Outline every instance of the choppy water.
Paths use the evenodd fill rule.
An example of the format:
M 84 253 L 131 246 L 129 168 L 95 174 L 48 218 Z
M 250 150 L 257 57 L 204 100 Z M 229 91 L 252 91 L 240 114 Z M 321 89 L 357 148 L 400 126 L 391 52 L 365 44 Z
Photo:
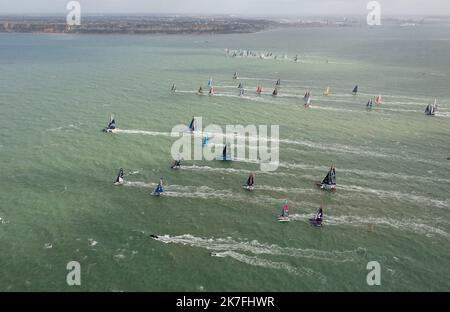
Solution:
M 247 35 L 195 36 L 96 36 L 17 34 L 0 34 L 0 158 L 2 177 L 0 181 L 0 290 L 74 290 L 66 284 L 66 264 L 72 260 L 81 262 L 83 284 L 78 290 L 132 291 L 137 290 L 220 291 L 385 290 L 448 290 L 450 233 L 450 159 L 449 137 L 450 125 L 450 33 L 448 27 L 425 26 L 420 28 L 330 29 L 279 30 Z M 274 172 L 260 172 L 257 163 L 239 161 L 230 164 L 202 161 L 186 161 L 181 171 L 170 172 L 171 127 L 189 121 L 193 114 L 203 117 L 203 124 L 280 124 L 280 168 Z M 270 51 L 292 57 L 298 53 L 303 62 L 226 57 L 224 48 Z M 339 191 L 331 195 L 314 189 L 314 183 L 324 177 L 331 162 L 337 166 Z M 379 261 L 382 268 L 382 287 L 372 288 L 366 285 L 367 261 Z M 306 220 L 324 202 L 326 223 L 322 229 L 310 227 Z M 275 220 L 284 199 L 289 199 L 293 222 L 281 224 Z M 195 91 L 213 76 L 218 96 L 196 96 Z M 167 195 L 159 199 L 149 194 L 161 175 L 167 179 Z M 111 113 L 115 113 L 120 131 L 112 136 L 101 132 Z M 249 194 L 240 188 L 250 170 L 256 172 L 256 190 Z M 432 119 L 423 115 L 425 105 L 437 97 L 440 113 Z M 370 112 L 364 108 L 368 98 L 381 94 L 384 103 Z M 127 183 L 122 187 L 111 186 L 119 167 L 124 167 Z M 247 90 L 245 97 L 238 97 L 237 81 L 230 79 L 237 70 Z M 312 109 L 304 110 L 302 97 L 308 88 L 312 94 Z M 278 98 L 269 95 L 277 78 L 283 80 Z M 256 98 L 253 91 L 260 82 L 266 94 Z M 356 83 L 361 93 L 355 97 L 349 94 Z M 168 91 L 175 82 L 179 91 L 174 95 Z M 333 95 L 321 96 L 328 85 Z M 149 239 L 151 233 L 160 234 L 160 240 Z

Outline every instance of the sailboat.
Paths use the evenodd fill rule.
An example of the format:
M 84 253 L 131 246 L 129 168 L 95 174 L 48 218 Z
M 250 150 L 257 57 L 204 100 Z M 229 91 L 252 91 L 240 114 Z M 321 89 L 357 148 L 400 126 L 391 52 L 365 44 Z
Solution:
M 281 85 L 281 79 L 279 78 L 276 82 L 277 83 L 274 85 L 279 86 Z
M 163 177 L 161 177 L 159 182 L 157 186 L 153 192 L 152 195 L 157 196 L 159 196 L 164 193 L 163 182 Z
M 214 95 L 215 91 L 216 90 L 212 87 L 209 88 L 209 93 L 207 94 L 211 95 Z
M 237 88 L 240 89 L 244 88 L 243 87 L 243 86 L 242 82 L 240 82 Z
M 298 59 L 298 55 L 297 54 L 294 58 L 294 62 L 297 62 L 299 58 Z
M 316 183 L 316 186 L 320 187 L 321 189 L 335 191 L 336 189 L 336 176 L 335 167 L 332 165 L 329 171 L 326 176 L 321 183 Z
M 178 159 L 177 160 L 176 159 L 171 167 L 171 169 L 180 169 L 181 167 L 181 161 L 182 160 Z
M 307 91 L 304 96 L 303 98 L 306 103 L 307 100 L 310 96 L 310 92 L 308 91 Z
M 236 79 L 234 80 L 239 79 L 238 74 L 236 71 L 233 76 L 233 79 Z
M 259 95 L 262 93 L 262 86 L 258 84 L 256 90 L 256 94 Z
M 323 224 L 323 204 L 321 204 L 319 209 L 318 211 L 313 218 L 309 219 L 311 225 L 318 227 L 321 227 Z
M 280 216 L 278 217 L 278 221 L 281 222 L 288 222 L 290 221 L 289 216 L 289 208 L 287 200 L 286 200 L 283 206 Z
M 276 87 L 272 93 L 272 96 L 277 96 L 278 94 L 278 90 Z
M 102 130 L 103 132 L 107 132 L 109 133 L 114 132 L 112 131 L 116 129 L 116 124 L 115 119 L 113 115 L 111 115 L 110 118 L 110 120 L 107 127 Z
M 114 183 L 114 185 L 123 185 L 124 183 L 124 173 L 122 168 L 121 167 Z
M 211 88 L 213 87 L 213 81 L 211 77 L 208 82 L 208 87 Z
M 205 133 L 203 140 L 203 146 L 207 146 L 209 143 L 209 138 L 207 133 Z
M 358 92 L 358 85 L 356 85 L 353 90 L 352 93 L 354 95 L 356 95 Z
M 375 104 L 379 105 L 382 104 L 382 100 L 381 95 L 378 95 L 375 99 Z
M 371 110 L 373 107 L 373 103 L 372 99 L 369 99 L 369 100 L 366 105 L 367 109 Z
M 225 144 L 221 155 L 216 157 L 216 160 L 225 161 L 232 161 L 231 154 L 229 151 L 228 146 L 228 144 Z
M 327 87 L 324 93 L 324 96 L 329 96 L 331 94 L 331 90 L 330 87 Z
M 254 175 L 252 174 L 250 174 L 247 180 L 245 186 L 244 184 L 243 188 L 249 191 L 253 191 L 254 187 Z
M 308 96 L 305 102 L 304 106 L 305 108 L 309 108 L 311 104 L 311 97 L 308 91 Z
M 245 91 L 244 88 L 240 88 L 239 91 L 239 96 L 244 96 Z
M 203 90 L 202 86 L 200 86 L 197 92 L 198 95 L 203 95 Z
M 189 125 L 189 130 L 192 132 L 194 132 L 196 127 L 195 122 L 195 117 L 193 117 Z
M 176 92 L 176 86 L 174 83 L 171 88 L 172 93 L 173 92 Z
M 426 107 L 425 114 L 429 116 L 434 116 L 436 111 L 437 111 L 437 99 L 435 99 L 434 102 L 434 104 L 430 104 Z

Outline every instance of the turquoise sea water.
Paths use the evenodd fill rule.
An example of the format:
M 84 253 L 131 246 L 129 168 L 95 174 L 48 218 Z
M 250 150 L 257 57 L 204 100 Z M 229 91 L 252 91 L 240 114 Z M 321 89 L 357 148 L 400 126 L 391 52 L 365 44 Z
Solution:
M 159 36 L 0 34 L 0 167 L 0 290 L 125 291 L 379 291 L 448 290 L 450 233 L 449 149 L 450 115 L 450 33 L 447 26 L 276 30 L 254 34 L 205 36 Z M 182 170 L 170 172 L 170 149 L 174 139 L 168 135 L 174 125 L 189 123 L 193 114 L 203 117 L 203 124 L 280 125 L 280 169 L 271 173 L 259 172 L 258 164 L 243 162 L 184 161 Z M 227 57 L 224 48 L 254 50 L 301 56 L 302 62 Z M 317 190 L 313 184 L 323 178 L 331 162 L 337 166 L 338 192 L 331 194 Z M 73 259 L 81 264 L 82 286 L 72 288 L 66 284 L 66 264 Z M 380 262 L 382 286 L 369 287 L 366 282 L 368 261 Z M 325 203 L 325 226 L 319 230 L 306 223 L 321 203 Z M 279 97 L 253 95 L 258 82 L 270 93 L 278 77 L 282 82 Z M 209 76 L 215 80 L 217 96 L 198 97 L 195 92 L 201 84 L 205 89 Z M 160 199 L 149 195 L 162 174 L 166 178 L 168 194 Z M 285 198 L 289 200 L 292 222 L 284 224 L 275 221 Z M 119 129 L 126 130 L 112 135 L 101 132 L 112 112 L 116 117 Z M 241 187 L 250 171 L 256 172 L 256 190 L 246 194 Z M 440 110 L 435 118 L 423 115 L 425 105 L 437 98 Z M 127 184 L 121 187 L 111 186 L 119 167 L 125 168 Z M 231 76 L 237 70 L 248 94 L 239 99 L 237 83 Z M 367 112 L 365 102 L 381 93 L 384 103 Z M 313 96 L 312 109 L 304 109 L 302 97 L 308 88 Z M 360 95 L 350 95 L 354 85 L 359 84 Z M 174 82 L 180 92 L 173 94 L 168 90 Z M 321 96 L 328 85 L 333 95 Z M 160 240 L 148 238 L 151 233 L 159 234 Z

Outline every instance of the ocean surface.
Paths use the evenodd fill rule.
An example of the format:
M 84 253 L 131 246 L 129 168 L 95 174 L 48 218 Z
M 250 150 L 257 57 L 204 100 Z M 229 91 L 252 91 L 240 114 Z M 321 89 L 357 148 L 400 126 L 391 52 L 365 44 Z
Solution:
M 450 136 L 450 27 L 425 25 L 414 27 L 279 29 L 254 34 L 185 36 L 0 34 L 0 291 L 441 291 L 450 290 Z M 184 161 L 181 170 L 171 171 L 172 126 L 189 123 L 193 115 L 203 117 L 203 125 L 280 125 L 280 166 L 275 172 L 261 172 L 257 162 Z M 336 167 L 338 192 L 328 194 L 313 185 L 324 178 L 332 162 Z M 225 48 L 288 55 L 277 60 L 227 56 Z M 81 266 L 81 286 L 67 286 L 67 262 L 78 261 Z M 367 285 L 368 261 L 378 261 L 381 266 L 381 286 Z M 323 202 L 326 222 L 322 228 L 311 227 L 308 221 Z M 276 220 L 285 199 L 289 200 L 291 223 L 281 223 Z M 206 91 L 209 77 L 214 78 L 216 96 L 197 96 L 196 91 L 201 84 Z M 165 176 L 167 194 L 158 198 L 150 194 L 161 176 Z M 112 134 L 102 133 L 111 113 L 115 115 L 119 132 Z M 255 172 L 256 189 L 251 193 L 241 189 L 249 173 Z M 424 116 L 425 106 L 436 98 L 440 109 L 435 117 Z M 126 184 L 119 187 L 111 185 L 120 167 L 124 167 Z M 380 94 L 384 102 L 368 112 L 366 102 Z M 304 109 L 303 94 L 310 89 L 313 107 Z M 278 98 L 269 96 L 278 77 L 282 80 Z M 239 98 L 237 84 L 243 82 L 247 94 Z M 264 94 L 258 98 L 255 93 L 257 83 L 263 84 Z M 331 88 L 331 96 L 322 96 L 327 85 Z M 360 94 L 350 95 L 356 83 Z M 241 80 L 231 79 L 236 70 Z M 149 234 L 159 234 L 159 239 L 150 239 Z M 175 82 L 178 92 L 169 92 Z M 300 62 L 291 60 L 298 53 Z

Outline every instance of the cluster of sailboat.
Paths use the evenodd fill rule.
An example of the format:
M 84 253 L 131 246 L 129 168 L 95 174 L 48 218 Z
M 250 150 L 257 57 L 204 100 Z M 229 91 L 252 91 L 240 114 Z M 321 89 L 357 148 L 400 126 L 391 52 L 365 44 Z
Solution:
M 281 56 L 269 51 L 261 52 L 259 52 L 251 50 L 240 49 L 236 50 L 225 49 L 227 56 L 235 58 L 257 58 L 265 60 L 291 60 L 295 62 L 299 62 L 300 61 L 300 57 L 297 53 L 294 57 L 290 58 L 285 54 L 281 55 Z
M 332 191 L 336 191 L 336 174 L 335 167 L 332 165 L 329 171 L 322 182 L 315 183 L 317 187 L 323 190 Z M 282 222 L 286 222 L 290 221 L 289 214 L 289 206 L 287 200 L 286 200 L 278 217 L 278 221 Z M 221 155 L 217 156 L 215 160 L 224 161 L 234 161 L 231 156 L 229 144 L 225 144 L 223 149 Z M 255 188 L 255 174 L 251 172 L 242 187 L 247 191 L 252 192 Z M 323 218 L 323 207 L 321 206 L 315 217 L 309 220 L 312 225 L 317 226 L 322 226 Z M 159 196 L 163 195 L 165 191 L 164 186 L 164 177 L 160 177 L 158 184 L 151 194 L 155 196 Z M 120 168 L 115 180 L 114 181 L 114 185 L 119 186 L 125 184 L 125 177 L 123 168 Z M 116 124 L 114 116 L 111 116 L 107 127 L 102 130 L 105 132 L 113 133 L 116 128 Z M 193 117 L 187 127 L 187 131 L 193 133 L 197 130 L 195 117 Z M 181 157 L 175 160 L 170 169 L 175 170 L 180 169 L 182 165 L 181 162 Z M 202 141 L 204 145 L 208 145 L 208 136 L 205 134 Z
M 382 105 L 382 95 L 378 95 L 374 98 L 369 98 L 366 107 L 368 110 L 372 110 L 374 108 L 374 104 L 377 105 Z M 438 108 L 437 103 L 437 99 L 435 99 L 433 104 L 428 104 L 425 110 L 425 114 L 429 116 L 434 116 Z M 273 90 L 270 94 L 274 97 L 279 96 L 279 90 L 281 87 L 281 80 L 280 78 L 275 81 Z M 311 107 L 312 98 L 311 96 L 311 92 L 307 91 L 303 97 L 304 103 L 304 107 L 307 108 Z M 207 83 L 209 95 L 215 95 L 216 90 L 213 84 L 213 80 L 214 79 L 210 78 Z M 240 96 L 245 96 L 245 89 L 244 85 L 242 81 L 240 81 L 237 87 L 239 91 L 238 94 Z M 262 85 L 258 83 L 255 92 L 257 96 L 261 95 L 263 91 Z M 331 87 L 328 86 L 324 91 L 323 96 L 332 96 Z M 352 90 L 352 94 L 355 96 L 358 95 L 359 88 L 356 84 Z M 203 88 L 204 87 L 200 86 L 197 92 L 198 95 L 204 95 Z M 233 80 L 238 80 L 239 76 L 236 71 L 233 75 Z M 172 93 L 177 91 L 176 85 L 174 83 L 171 88 Z
M 314 184 L 320 189 L 333 192 L 336 191 L 336 170 L 333 164 L 323 180 Z M 315 226 L 322 226 L 323 222 L 323 206 L 322 204 L 313 218 L 309 219 L 310 223 Z M 286 222 L 290 221 L 289 214 L 289 207 L 287 199 L 283 204 L 281 212 L 278 217 L 278 221 L 282 222 Z M 225 144 L 221 154 L 215 158 L 220 161 L 233 161 L 230 151 L 230 146 Z M 255 188 L 255 175 L 251 172 L 243 185 L 243 189 L 252 192 Z M 165 193 L 164 184 L 164 177 L 161 177 L 155 189 L 153 190 L 152 195 L 156 196 L 160 196 Z M 103 129 L 104 132 L 113 133 L 116 128 L 116 119 L 111 114 L 107 127 Z M 372 109 L 374 105 L 382 105 L 382 97 L 379 95 L 373 99 L 369 99 L 366 105 L 367 109 Z M 433 104 L 428 104 L 425 110 L 425 115 L 434 116 L 437 109 L 437 101 L 436 98 Z M 123 185 L 125 182 L 123 168 L 120 168 L 113 185 Z M 305 109 L 311 106 L 311 91 L 307 91 L 303 97 Z M 187 131 L 193 133 L 197 131 L 195 117 L 193 117 L 187 127 Z M 279 88 L 281 87 L 281 78 L 274 83 L 274 89 L 271 96 L 277 96 Z M 170 168 L 174 170 L 181 168 L 181 158 L 174 161 Z M 215 91 L 212 77 L 208 81 L 209 94 L 213 95 Z M 239 82 L 238 88 L 239 90 L 239 95 L 243 96 L 245 91 L 243 82 Z M 263 89 L 262 85 L 258 84 L 256 88 L 256 94 L 261 96 Z M 205 133 L 202 141 L 203 145 L 209 145 L 209 139 Z M 325 96 L 331 96 L 331 87 L 327 87 L 323 94 Z M 357 84 L 352 90 L 352 94 L 357 96 L 359 88 Z M 173 93 L 177 91 L 176 85 L 172 84 L 171 90 Z M 236 71 L 233 76 L 233 80 L 238 80 L 239 76 Z M 203 88 L 200 86 L 198 90 L 199 95 L 203 94 Z M 250 56 L 252 53 L 247 51 Z

